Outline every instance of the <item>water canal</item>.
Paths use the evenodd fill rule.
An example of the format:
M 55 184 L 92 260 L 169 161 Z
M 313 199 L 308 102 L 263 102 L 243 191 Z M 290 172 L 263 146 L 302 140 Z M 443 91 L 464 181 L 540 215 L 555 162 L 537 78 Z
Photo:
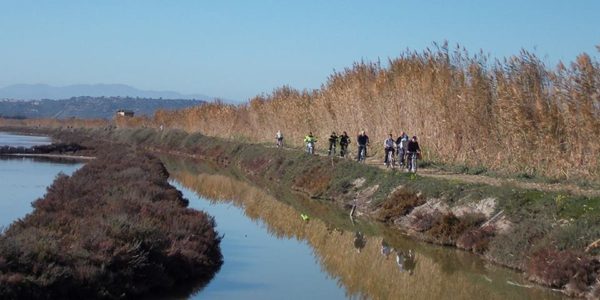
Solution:
M 166 160 L 174 183 L 190 201 L 190 207 L 204 210 L 216 218 L 218 232 L 224 236 L 221 246 L 225 263 L 217 275 L 206 287 L 190 296 L 191 299 L 454 299 L 561 299 L 560 294 L 533 285 L 523 279 L 521 274 L 493 265 L 474 255 L 463 251 L 414 241 L 376 223 L 350 219 L 348 215 L 326 203 L 292 194 L 274 197 L 268 192 L 238 178 L 190 161 Z M 300 214 L 307 214 L 310 218 L 307 222 L 301 218 Z
M 190 293 L 175 297 L 194 299 L 450 299 L 561 299 L 560 294 L 538 287 L 524 280 L 520 274 L 491 264 L 472 254 L 459 250 L 417 242 L 377 223 L 352 219 L 345 213 L 325 202 L 310 199 L 288 192 L 280 192 L 286 188 L 261 189 L 233 174 L 223 172 L 207 164 L 170 158 L 163 158 L 172 177 L 172 182 L 190 201 L 190 207 L 205 211 L 215 217 L 218 232 L 224 237 L 221 246 L 225 263 L 212 281 Z M 43 195 L 58 173 L 70 174 L 81 167 L 81 163 L 43 159 L 2 157 L 0 161 L 0 226 L 4 227 L 32 211 L 31 202 Z M 0 145 L 29 146 L 51 142 L 46 138 L 0 133 Z M 301 219 L 300 214 L 309 216 L 308 220 Z
M 81 162 L 77 162 L 66 160 L 59 160 L 44 158 L 0 156 L 0 189 L 1 193 L 0 204 L 0 227 L 6 227 L 16 220 L 23 217 L 32 210 L 31 202 L 44 195 L 47 187 L 51 184 L 59 173 L 63 173 L 69 175 L 82 166 Z M 52 142 L 48 137 L 23 135 L 0 132 L 0 146 L 27 147 L 38 145 L 48 144 Z

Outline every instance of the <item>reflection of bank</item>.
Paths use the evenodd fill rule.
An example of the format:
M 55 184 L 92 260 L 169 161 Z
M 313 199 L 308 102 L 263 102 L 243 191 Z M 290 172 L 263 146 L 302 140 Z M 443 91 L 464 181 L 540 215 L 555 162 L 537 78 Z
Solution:
M 166 164 L 169 171 L 181 184 L 214 201 L 228 202 L 243 208 L 249 218 L 262 220 L 270 233 L 279 237 L 294 238 L 306 241 L 314 250 L 315 257 L 329 275 L 338 280 L 339 284 L 345 288 L 349 298 L 392 299 L 448 299 L 450 294 L 453 299 L 514 299 L 553 298 L 536 288 L 528 291 L 503 284 L 509 278 L 514 281 L 519 281 L 519 275 L 487 265 L 477 257 L 467 252 L 417 242 L 400 234 L 394 229 L 362 219 L 350 220 L 347 212 L 331 212 L 328 204 L 314 199 L 303 199 L 301 195 L 288 196 L 284 187 L 275 185 L 267 187 L 271 193 L 277 194 L 278 198 L 246 182 L 223 175 L 223 171 L 210 169 L 209 164 L 185 163 Z M 311 222 L 306 222 L 297 216 L 301 211 L 311 216 Z M 491 278 L 492 282 L 483 278 Z
M 415 253 L 411 248 L 407 251 L 400 249 L 393 249 L 396 253 L 396 263 L 398 267 L 401 272 L 408 272 L 409 275 L 413 275 L 416 265 Z
M 385 240 L 386 239 L 382 239 L 381 246 L 381 252 L 382 256 L 383 256 L 387 259 L 391 253 L 392 252 L 392 248 L 389 245 Z
M 364 248 L 366 244 L 366 240 L 363 234 L 359 231 L 358 231 L 356 232 L 355 233 L 354 242 L 354 246 L 358 254 L 359 253 L 360 253 L 363 248 Z

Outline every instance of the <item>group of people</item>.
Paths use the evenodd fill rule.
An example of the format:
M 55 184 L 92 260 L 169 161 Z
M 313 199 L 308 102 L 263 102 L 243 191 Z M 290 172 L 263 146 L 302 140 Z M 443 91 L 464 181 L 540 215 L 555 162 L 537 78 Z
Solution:
M 389 160 L 394 158 L 394 154 L 397 154 L 399 165 L 404 166 L 412 172 L 416 172 L 416 160 L 419 158 L 421 151 L 416 134 L 410 138 L 406 132 L 403 131 L 398 138 L 394 140 L 393 135 L 390 133 L 387 139 L 385 140 L 383 145 L 385 150 L 384 165 L 393 166 L 394 162 Z
M 384 164 L 393 167 L 396 155 L 399 166 L 405 166 L 410 172 L 416 172 L 416 162 L 420 155 L 421 151 L 416 135 L 411 138 L 403 130 L 398 138 L 394 139 L 391 132 L 383 144 L 385 151 Z M 341 135 L 337 136 L 336 132 L 332 132 L 328 139 L 329 144 L 328 153 L 329 156 L 335 156 L 338 143 L 340 147 L 339 155 L 344 158 L 348 153 L 348 147 L 352 141 L 345 130 Z M 365 131 L 363 130 L 358 133 L 356 140 L 357 146 L 357 154 L 356 158 L 358 162 L 363 162 L 367 156 L 367 149 L 369 145 L 369 138 Z M 315 146 L 317 139 L 311 131 L 304 139 L 306 150 L 309 154 L 314 154 Z M 280 130 L 276 133 L 277 147 L 283 147 L 283 136 Z

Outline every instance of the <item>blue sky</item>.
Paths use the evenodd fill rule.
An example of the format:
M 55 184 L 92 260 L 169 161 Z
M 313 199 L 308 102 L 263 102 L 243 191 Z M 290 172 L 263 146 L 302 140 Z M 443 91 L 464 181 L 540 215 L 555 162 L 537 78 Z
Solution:
M 149 90 L 172 90 L 187 94 L 198 93 L 242 101 L 286 84 L 299 89 L 319 88 L 334 70 L 341 70 L 356 61 L 394 58 L 407 48 L 421 50 L 435 42 L 459 43 L 471 52 L 482 50 L 498 58 L 518 53 L 521 48 L 533 51 L 553 66 L 559 60 L 572 61 L 581 51 L 599 57 L 595 46 L 600 44 L 600 1 L 592 0 L 562 1 L 363 1 L 311 1 L 247 1 L 155 0 L 52 1 L 2 0 L 0 4 L 0 87 L 20 83 L 44 83 L 58 86 L 83 83 L 122 83 Z

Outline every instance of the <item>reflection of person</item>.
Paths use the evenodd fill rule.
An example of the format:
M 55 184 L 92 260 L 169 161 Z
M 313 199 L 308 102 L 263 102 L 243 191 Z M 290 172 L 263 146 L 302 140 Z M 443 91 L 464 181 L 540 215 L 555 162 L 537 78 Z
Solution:
M 366 240 L 364 236 L 361 232 L 357 231 L 356 233 L 355 231 L 354 246 L 359 254 L 360 253 L 362 249 L 363 248 L 364 248 L 366 244 Z
M 387 243 L 385 240 L 382 240 L 381 245 L 381 254 L 387 259 L 391 253 L 392 249 Z
M 414 254 L 413 250 L 409 250 L 406 252 L 402 250 L 395 250 L 396 252 L 396 262 L 401 272 L 408 272 L 411 276 L 414 272 L 414 270 L 416 266 L 415 252 Z

